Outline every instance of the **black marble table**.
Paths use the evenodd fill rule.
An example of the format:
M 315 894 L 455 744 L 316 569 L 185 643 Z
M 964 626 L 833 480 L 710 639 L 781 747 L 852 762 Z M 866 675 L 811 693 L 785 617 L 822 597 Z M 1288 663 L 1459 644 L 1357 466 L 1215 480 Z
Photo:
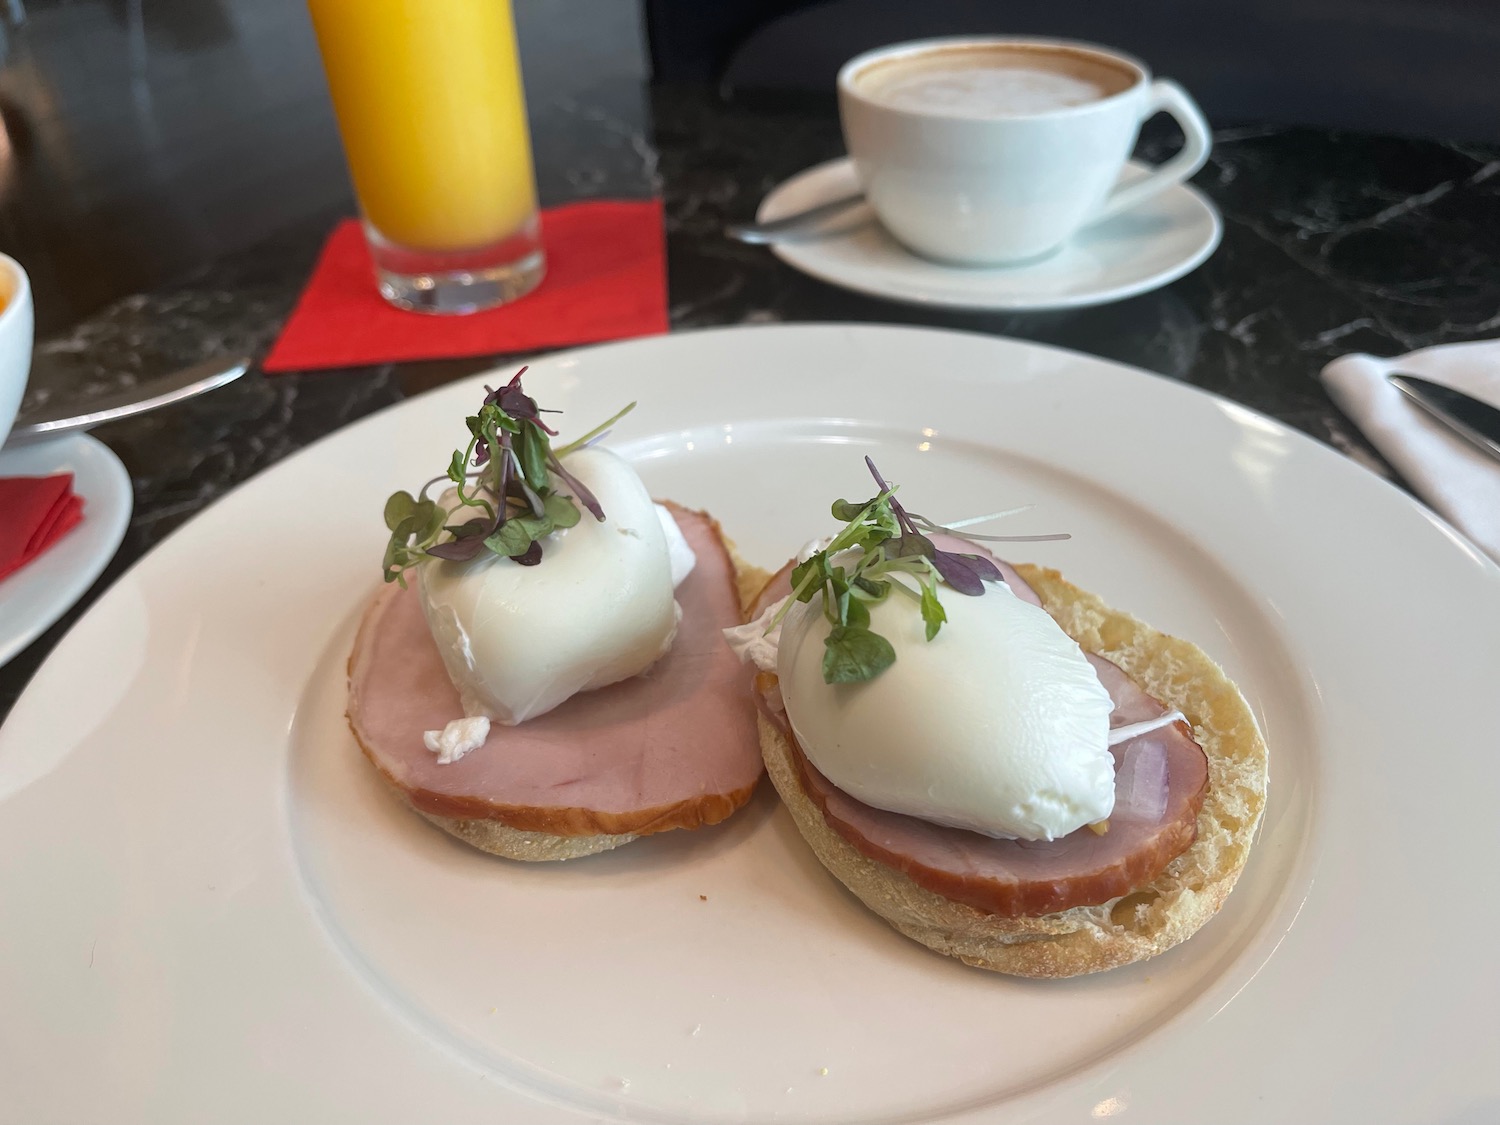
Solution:
M 842 151 L 837 121 L 828 107 L 772 108 L 724 103 L 707 89 L 645 89 L 638 34 L 620 4 L 602 0 L 591 30 L 546 0 L 517 5 L 543 201 L 659 193 L 665 198 L 673 329 L 729 324 L 833 320 L 922 324 L 1002 334 L 1074 348 L 1164 373 L 1270 414 L 1388 475 L 1390 471 L 1332 405 L 1315 377 L 1325 361 L 1354 349 L 1386 354 L 1500 332 L 1500 148 L 1248 124 L 1218 128 L 1212 160 L 1195 181 L 1225 215 L 1223 245 L 1204 267 L 1162 290 L 1101 308 L 1051 313 L 985 314 L 913 308 L 839 290 L 791 271 L 768 252 L 724 240 L 724 222 L 750 217 L 759 199 L 780 180 Z M 33 168 L 50 153 L 48 128 L 108 130 L 111 120 L 81 126 L 32 116 L 33 178 L 22 167 L 20 201 L 0 195 L 0 249 L 20 255 L 40 282 L 36 394 L 83 394 L 228 351 L 262 354 L 291 306 L 331 222 L 351 207 L 300 6 L 279 0 L 222 0 L 240 53 L 271 50 L 243 28 L 280 10 L 285 27 L 275 49 L 301 60 L 260 118 L 237 102 L 230 108 L 273 132 L 274 151 L 239 133 L 215 141 L 228 160 L 262 155 L 262 166 L 243 169 L 265 190 L 287 192 L 235 226 L 249 191 L 210 193 L 190 179 L 143 175 L 115 200 L 118 222 L 163 200 L 200 207 L 198 226 L 181 220 L 166 231 L 99 225 L 95 248 L 111 257 L 92 272 L 73 233 L 27 225 L 27 216 L 62 224 L 100 217 L 74 198 L 43 198 L 70 171 L 59 165 L 37 183 Z M 119 555 L 76 608 L 0 672 L 0 718 L 65 630 L 125 568 L 218 496 L 306 444 L 363 415 L 491 363 L 482 360 L 247 378 L 199 401 L 96 431 L 124 460 L 135 482 L 135 512 Z M 36 5 L 0 77 L 0 106 L 9 128 L 40 95 L 16 61 L 40 74 L 80 33 L 46 24 L 48 14 L 79 18 L 74 5 Z M 175 57 L 223 68 L 223 37 L 209 48 L 182 47 Z M 151 31 L 115 21 L 89 34 L 141 36 L 148 50 Z M 591 69 L 571 65 L 582 33 L 597 56 Z M 1148 132 L 1142 155 L 1158 159 L 1170 140 Z

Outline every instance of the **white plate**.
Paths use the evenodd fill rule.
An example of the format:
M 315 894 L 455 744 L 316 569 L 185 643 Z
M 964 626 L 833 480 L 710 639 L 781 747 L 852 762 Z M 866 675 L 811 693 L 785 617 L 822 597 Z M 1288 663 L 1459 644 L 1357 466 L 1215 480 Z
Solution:
M 1059 252 L 1039 262 L 1004 268 L 968 268 L 944 265 L 912 254 L 883 229 L 866 203 L 825 222 L 823 236 L 775 244 L 771 250 L 792 267 L 826 282 L 863 293 L 909 303 L 997 311 L 1014 311 L 1076 308 L 1117 301 L 1159 288 L 1190 272 L 1210 256 L 1219 243 L 1223 226 L 1214 204 L 1190 186 L 1180 185 L 1167 189 L 1130 212 L 1084 230 Z M 776 187 L 759 206 L 757 221 L 771 221 L 859 191 L 852 161 L 842 157 L 811 168 Z M 1145 174 L 1145 166 L 1131 161 L 1120 178 L 1127 181 Z
M 0 581 L 0 665 L 4 665 L 74 605 L 108 564 L 123 538 L 132 511 L 133 495 L 129 475 L 115 454 L 104 444 L 83 433 L 0 450 L 0 476 L 45 476 L 68 471 L 74 472 L 74 490 L 84 501 L 83 520 L 37 560 Z
M 514 865 L 472 851 L 396 805 L 358 753 L 343 722 L 344 661 L 361 606 L 377 587 L 383 498 L 441 468 L 481 392 L 477 378 L 366 419 L 284 462 L 207 510 L 121 579 L 52 654 L 0 733 L 0 1121 L 480 1122 L 1082 1122 L 1105 1118 L 1152 1123 L 1494 1121 L 1500 1108 L 1495 809 L 1500 808 L 1499 569 L 1392 486 L 1276 422 L 1190 388 L 1086 356 L 996 338 L 888 327 L 798 326 L 704 332 L 602 347 L 538 361 L 527 386 L 579 431 L 631 398 L 642 402 L 616 434 L 655 492 L 714 509 L 750 557 L 774 564 L 826 524 L 830 499 L 866 489 L 864 452 L 937 519 L 1036 501 L 1016 529 L 1073 531 L 1075 539 L 1025 552 L 1216 656 L 1244 688 L 1274 751 L 1271 806 L 1246 874 L 1221 915 L 1189 943 L 1156 960 L 1096 977 L 1044 984 L 993 976 L 926 952 L 865 911 L 820 869 L 768 791 L 723 827 L 661 836 L 569 865 Z

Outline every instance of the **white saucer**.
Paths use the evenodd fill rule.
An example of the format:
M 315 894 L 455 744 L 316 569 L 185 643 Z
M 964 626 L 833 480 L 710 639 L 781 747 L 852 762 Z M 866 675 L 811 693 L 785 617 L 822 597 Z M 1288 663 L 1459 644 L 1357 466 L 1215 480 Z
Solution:
M 84 501 L 83 520 L 34 561 L 0 582 L 0 667 L 6 663 L 59 618 L 84 594 L 115 554 L 125 532 L 133 508 L 133 493 L 129 475 L 115 454 L 101 442 L 83 433 L 0 450 L 0 476 L 45 476 L 70 470 L 74 475 L 73 489 Z
M 871 295 L 916 304 L 1000 311 L 1077 308 L 1120 300 L 1164 286 L 1199 266 L 1218 246 L 1223 226 L 1215 205 L 1190 186 L 1177 185 L 1162 192 L 1134 210 L 1087 229 L 1057 253 L 1041 261 L 1015 267 L 973 268 L 946 266 L 917 256 L 894 240 L 877 222 L 870 207 L 864 203 L 826 223 L 827 236 L 773 245 L 775 255 L 798 270 L 829 283 Z M 859 191 L 852 162 L 846 157 L 815 166 L 776 187 L 762 202 L 756 220 L 773 220 Z M 1146 167 L 1131 161 L 1121 176 L 1127 180 L 1146 174 Z

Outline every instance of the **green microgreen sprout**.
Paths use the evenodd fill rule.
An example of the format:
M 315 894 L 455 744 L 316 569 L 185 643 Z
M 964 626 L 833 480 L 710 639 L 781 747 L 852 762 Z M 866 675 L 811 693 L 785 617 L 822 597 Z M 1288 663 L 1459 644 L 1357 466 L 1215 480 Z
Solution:
M 905 509 L 895 498 L 896 489 L 883 478 L 870 456 L 864 460 L 880 491 L 864 502 L 836 501 L 830 510 L 845 526 L 823 548 L 792 569 L 790 597 L 768 625 L 768 630 L 780 624 L 794 603 L 809 603 L 821 593 L 823 612 L 830 625 L 822 667 L 824 682 L 832 684 L 870 681 L 894 663 L 897 655 L 889 641 L 871 628 L 870 606 L 882 602 L 894 591 L 914 601 L 923 620 L 928 643 L 935 639 L 948 619 L 938 592 L 939 582 L 966 596 L 983 596 L 986 582 L 1004 581 L 1002 572 L 990 555 L 942 549 L 929 536 L 944 535 L 971 541 L 1045 541 L 1067 539 L 1067 534 L 996 536 L 961 533 L 956 529 L 1026 509 L 1016 509 L 946 527 Z
M 544 412 L 522 387 L 523 366 L 507 385 L 488 391 L 477 413 L 465 419 L 470 436 L 466 448 L 453 451 L 446 473 L 427 482 L 416 496 L 402 490 L 389 496 L 383 516 L 390 535 L 383 561 L 384 579 L 406 585 L 404 571 L 430 558 L 468 562 L 486 551 L 525 566 L 537 565 L 543 558 L 543 540 L 553 532 L 575 526 L 581 520 L 580 506 L 601 522 L 606 516 L 594 495 L 561 464 L 561 458 L 598 440 L 636 405 L 631 403 L 602 425 L 555 451 L 550 440 L 558 434 L 541 419 Z M 451 512 L 427 495 L 434 484 L 451 481 L 458 504 Z

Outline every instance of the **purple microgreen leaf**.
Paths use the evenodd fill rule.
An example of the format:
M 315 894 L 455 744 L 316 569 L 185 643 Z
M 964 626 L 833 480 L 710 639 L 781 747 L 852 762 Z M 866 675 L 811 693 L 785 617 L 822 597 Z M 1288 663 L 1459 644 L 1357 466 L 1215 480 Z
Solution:
M 497 525 L 504 522 L 505 499 L 510 487 L 512 464 L 512 458 L 507 454 L 498 458 L 494 489 L 498 502 L 496 506 L 498 515 Z
M 586 508 L 598 521 L 603 522 L 606 517 L 602 507 L 589 489 L 565 469 L 555 455 L 549 455 L 549 463 L 552 470 L 572 492 L 574 498 Z
M 470 519 L 461 524 L 447 527 L 453 539 L 428 549 L 428 553 L 440 558 L 462 561 L 476 557 L 484 545 L 484 540 L 494 533 L 503 522 L 503 504 L 497 504 L 490 516 L 478 516 Z M 463 544 L 458 553 L 453 553 L 455 544 Z
M 534 566 L 542 561 L 543 549 L 540 541 L 533 541 L 528 549 L 522 554 L 515 557 L 514 561 L 523 566 Z
M 444 528 L 456 539 L 485 538 L 493 531 L 494 521 L 484 518 L 473 518 L 460 525 L 451 525 Z
M 428 547 L 426 553 L 434 557 L 450 561 L 468 561 L 477 557 L 484 548 L 484 538 L 474 536 L 460 539 L 453 539 Z
M 984 595 L 984 579 L 999 580 L 1000 573 L 993 563 L 976 555 L 964 555 L 943 551 L 936 551 L 931 559 L 932 564 L 946 583 L 958 592 L 970 596 Z
M 910 534 L 920 534 L 920 532 L 900 503 L 896 500 L 893 494 L 895 490 L 880 473 L 874 463 L 872 458 L 867 455 L 865 459 L 866 465 L 888 501 L 890 508 L 902 530 Z
M 984 592 L 983 580 L 960 556 L 945 552 L 937 552 L 931 561 L 941 577 L 948 585 L 958 592 L 970 596 L 981 596 Z
M 486 384 L 487 397 L 483 400 L 485 405 L 496 405 L 500 403 L 502 396 L 509 392 L 521 391 L 521 380 L 525 373 L 529 369 L 529 365 L 523 365 L 514 375 L 508 383 L 497 389 L 492 389 Z
M 532 422 L 548 435 L 555 436 L 557 432 L 540 420 L 540 411 L 534 399 L 526 394 L 521 384 L 522 377 L 528 368 L 523 366 L 515 375 L 509 383 L 497 390 L 490 390 L 485 400 L 485 405 L 494 405 L 515 420 Z
M 985 555 L 963 553 L 960 557 L 970 560 L 974 568 L 984 581 L 1004 581 L 1003 574 L 993 559 Z
M 937 550 L 930 540 L 918 533 L 909 533 L 885 541 L 883 545 L 887 555 L 893 558 L 900 558 L 917 556 L 931 558 Z

